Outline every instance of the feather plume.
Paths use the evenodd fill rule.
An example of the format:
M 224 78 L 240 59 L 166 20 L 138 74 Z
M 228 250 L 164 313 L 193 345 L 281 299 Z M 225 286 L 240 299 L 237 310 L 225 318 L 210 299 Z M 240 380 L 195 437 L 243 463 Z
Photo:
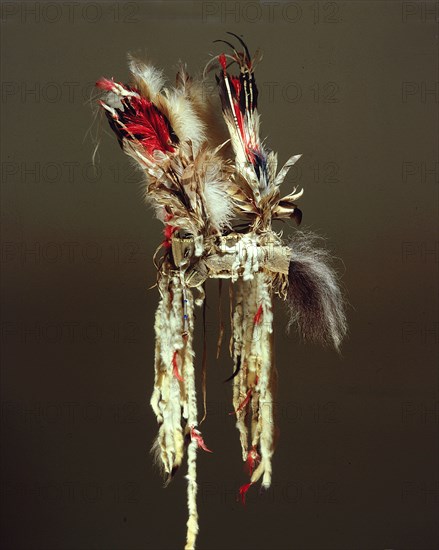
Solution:
M 165 82 L 165 78 L 162 70 L 160 70 L 149 64 L 142 62 L 130 54 L 128 54 L 129 68 L 142 95 L 151 101 L 155 101 L 156 96 L 161 92 Z
M 206 208 L 211 224 L 216 227 L 222 229 L 229 225 L 234 215 L 233 205 L 227 192 L 224 188 L 224 182 L 218 181 L 207 181 L 204 191 L 205 202 Z
M 186 94 L 184 89 L 174 89 L 170 90 L 165 90 L 165 96 L 167 103 L 170 122 L 176 133 L 181 141 L 190 141 L 193 145 L 195 152 L 200 146 L 205 140 L 205 127 L 202 121 L 198 116 L 194 107 L 190 99 Z M 160 110 L 163 103 L 163 95 L 157 103 Z
M 254 76 L 254 68 L 256 60 L 251 58 L 248 48 L 241 38 L 233 33 L 228 33 L 235 37 L 243 47 L 243 51 L 238 52 L 230 42 L 218 39 L 214 42 L 223 42 L 232 49 L 234 55 L 221 54 L 216 58 L 221 68 L 216 80 L 218 84 L 224 119 L 230 134 L 231 143 L 236 156 L 235 161 L 236 168 L 248 182 L 252 188 L 255 200 L 259 202 L 260 194 L 265 194 L 268 190 L 267 155 L 259 136 L 260 119 L 257 110 L 258 91 Z M 238 76 L 230 75 L 227 70 L 227 60 L 238 65 L 240 71 Z M 209 67 L 210 62 L 205 70 Z
M 95 84 L 100 88 L 108 92 L 110 96 L 110 103 L 106 100 L 99 102 L 104 109 L 110 125 L 117 137 L 122 147 L 124 139 L 138 143 L 150 156 L 157 150 L 164 152 L 173 152 L 178 139 L 165 114 L 150 100 L 142 96 L 136 88 L 129 87 L 107 79 L 102 78 Z M 113 107 L 115 96 L 119 98 L 121 107 Z

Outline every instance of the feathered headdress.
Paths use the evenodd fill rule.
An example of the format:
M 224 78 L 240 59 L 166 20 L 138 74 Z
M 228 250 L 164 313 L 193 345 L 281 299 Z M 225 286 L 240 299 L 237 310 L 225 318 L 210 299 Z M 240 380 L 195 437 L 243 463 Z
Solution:
M 329 254 L 315 246 L 315 239 L 308 233 L 297 231 L 287 245 L 272 228 L 272 221 L 292 219 L 299 225 L 303 216 L 296 203 L 304 191 L 295 189 L 281 197 L 280 187 L 289 170 L 301 156 L 293 155 L 278 172 L 276 153 L 267 149 L 259 137 L 258 90 L 253 76 L 258 54 L 252 58 L 246 45 L 239 36 L 230 33 L 240 44 L 242 50 L 223 40 L 231 51 L 214 57 L 204 71 L 218 66 L 217 81 L 224 119 L 235 158 L 226 158 L 226 143 L 215 143 L 215 117 L 202 85 L 188 75 L 184 66 L 178 70 L 175 87 L 166 88 L 162 72 L 133 58 L 129 60 L 133 83 L 127 85 L 103 78 L 96 85 L 106 93 L 100 103 L 124 152 L 134 158 L 147 177 L 146 196 L 153 204 L 158 217 L 164 224 L 164 239 L 157 252 L 158 284 L 160 299 L 155 319 L 155 379 L 151 402 L 159 427 L 154 449 L 168 481 L 172 478 L 187 453 L 188 510 L 186 550 L 194 549 L 198 530 L 196 456 L 199 448 L 209 452 L 199 428 L 193 344 L 194 306 L 204 304 L 204 282 L 208 277 L 231 280 L 231 346 L 234 413 L 242 447 L 242 460 L 248 464 L 250 479 L 239 490 L 243 500 L 248 489 L 261 478 L 263 487 L 268 488 L 271 482 L 271 461 L 274 449 L 273 403 L 272 298 L 274 293 L 289 304 L 292 323 L 296 323 L 303 337 L 333 344 L 337 349 L 347 330 L 342 298 L 335 273 L 329 264 Z M 205 405 L 205 367 L 204 363 L 202 374 Z M 237 66 L 237 74 L 231 74 L 228 68 Z M 193 289 L 199 290 L 198 298 L 194 299 Z

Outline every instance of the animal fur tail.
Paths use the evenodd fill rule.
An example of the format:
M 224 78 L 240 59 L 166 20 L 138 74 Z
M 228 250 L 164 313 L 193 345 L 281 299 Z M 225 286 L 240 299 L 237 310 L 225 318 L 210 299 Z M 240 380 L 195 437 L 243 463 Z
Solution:
M 297 324 L 299 332 L 304 339 L 332 345 L 338 350 L 347 330 L 344 299 L 339 284 L 337 275 L 331 264 L 331 256 L 327 251 L 316 246 L 317 236 L 309 232 L 303 232 L 297 231 L 290 242 L 291 254 L 288 277 L 289 281 L 288 300 L 290 315 L 289 327 L 293 324 Z

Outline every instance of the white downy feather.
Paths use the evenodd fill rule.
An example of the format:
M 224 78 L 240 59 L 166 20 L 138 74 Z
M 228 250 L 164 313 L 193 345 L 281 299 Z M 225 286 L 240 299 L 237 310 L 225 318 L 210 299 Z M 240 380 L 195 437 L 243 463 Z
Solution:
M 156 95 L 160 94 L 165 82 L 165 78 L 162 70 L 157 69 L 152 65 L 142 62 L 129 54 L 128 56 L 129 68 L 133 75 L 141 79 L 146 87 L 142 90 L 145 95 L 148 90 L 148 99 L 153 101 Z
M 191 141 L 195 153 L 206 138 L 205 131 L 205 126 L 197 114 L 190 100 L 184 94 L 181 90 L 174 89 L 170 90 L 165 89 L 164 93 L 167 100 L 170 118 L 170 122 L 172 127 L 181 141 Z
M 228 194 L 224 190 L 224 182 L 218 181 L 207 181 L 204 188 L 204 195 L 207 212 L 211 224 L 220 230 L 229 225 L 234 215 L 232 203 Z

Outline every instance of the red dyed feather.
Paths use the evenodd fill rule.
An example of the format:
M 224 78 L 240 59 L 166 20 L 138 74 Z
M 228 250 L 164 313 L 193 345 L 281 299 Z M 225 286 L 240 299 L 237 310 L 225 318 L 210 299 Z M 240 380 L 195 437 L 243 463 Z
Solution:
M 178 351 L 174 351 L 173 357 L 172 360 L 173 370 L 173 374 L 178 380 L 182 382 L 184 380 L 183 379 L 179 371 L 178 366 L 177 358 L 178 356 Z
M 170 125 L 166 118 L 157 108 L 153 103 L 142 97 L 131 97 L 128 102 L 131 109 L 122 113 L 121 118 L 127 131 L 140 141 L 150 155 L 156 150 L 164 152 L 173 152 L 174 148 L 172 145 L 170 134 Z
M 192 426 L 191 431 L 191 439 L 195 439 L 197 442 L 198 446 L 204 450 L 204 451 L 212 453 L 214 451 L 212 451 L 208 448 L 204 442 L 203 437 L 202 437 L 200 432 L 194 428 Z
M 227 63 L 225 54 L 221 54 L 218 56 L 218 60 L 222 67 L 224 71 L 226 71 L 226 67 Z
M 243 409 L 245 408 L 245 407 L 248 403 L 251 397 L 252 389 L 251 387 L 247 392 L 246 396 L 244 399 L 235 411 L 230 412 L 229 415 L 237 414 L 239 412 Z
M 241 89 L 241 83 L 239 78 L 237 77 L 231 76 L 230 79 L 230 81 L 234 89 L 236 96 L 236 98 L 239 98 Z
M 163 231 L 165 238 L 165 239 L 161 245 L 167 248 L 171 248 L 172 245 L 171 240 L 173 233 L 178 230 L 178 227 L 167 224 L 166 224 L 164 229 Z
M 250 477 L 257 466 L 259 463 L 261 458 L 255 447 L 252 447 L 252 448 L 248 453 L 246 464 Z
M 241 500 L 242 504 L 245 505 L 246 503 L 246 494 L 253 483 L 251 482 L 248 483 L 243 485 L 239 488 L 239 493 Z
M 95 85 L 97 87 L 106 91 L 114 91 L 115 86 L 115 82 L 112 80 L 104 78 L 102 78 L 97 81 Z
M 111 113 L 106 109 L 107 117 L 115 122 L 111 126 L 120 139 L 138 140 L 150 156 L 156 149 L 165 152 L 174 152 L 174 142 L 178 141 L 167 118 L 152 102 L 141 96 L 137 89 L 122 84 L 116 83 L 112 80 L 102 78 L 95 83 L 98 88 L 117 94 L 124 108 L 114 108 Z
M 254 317 L 254 324 L 256 325 L 260 323 L 263 311 L 262 305 L 260 305 Z

